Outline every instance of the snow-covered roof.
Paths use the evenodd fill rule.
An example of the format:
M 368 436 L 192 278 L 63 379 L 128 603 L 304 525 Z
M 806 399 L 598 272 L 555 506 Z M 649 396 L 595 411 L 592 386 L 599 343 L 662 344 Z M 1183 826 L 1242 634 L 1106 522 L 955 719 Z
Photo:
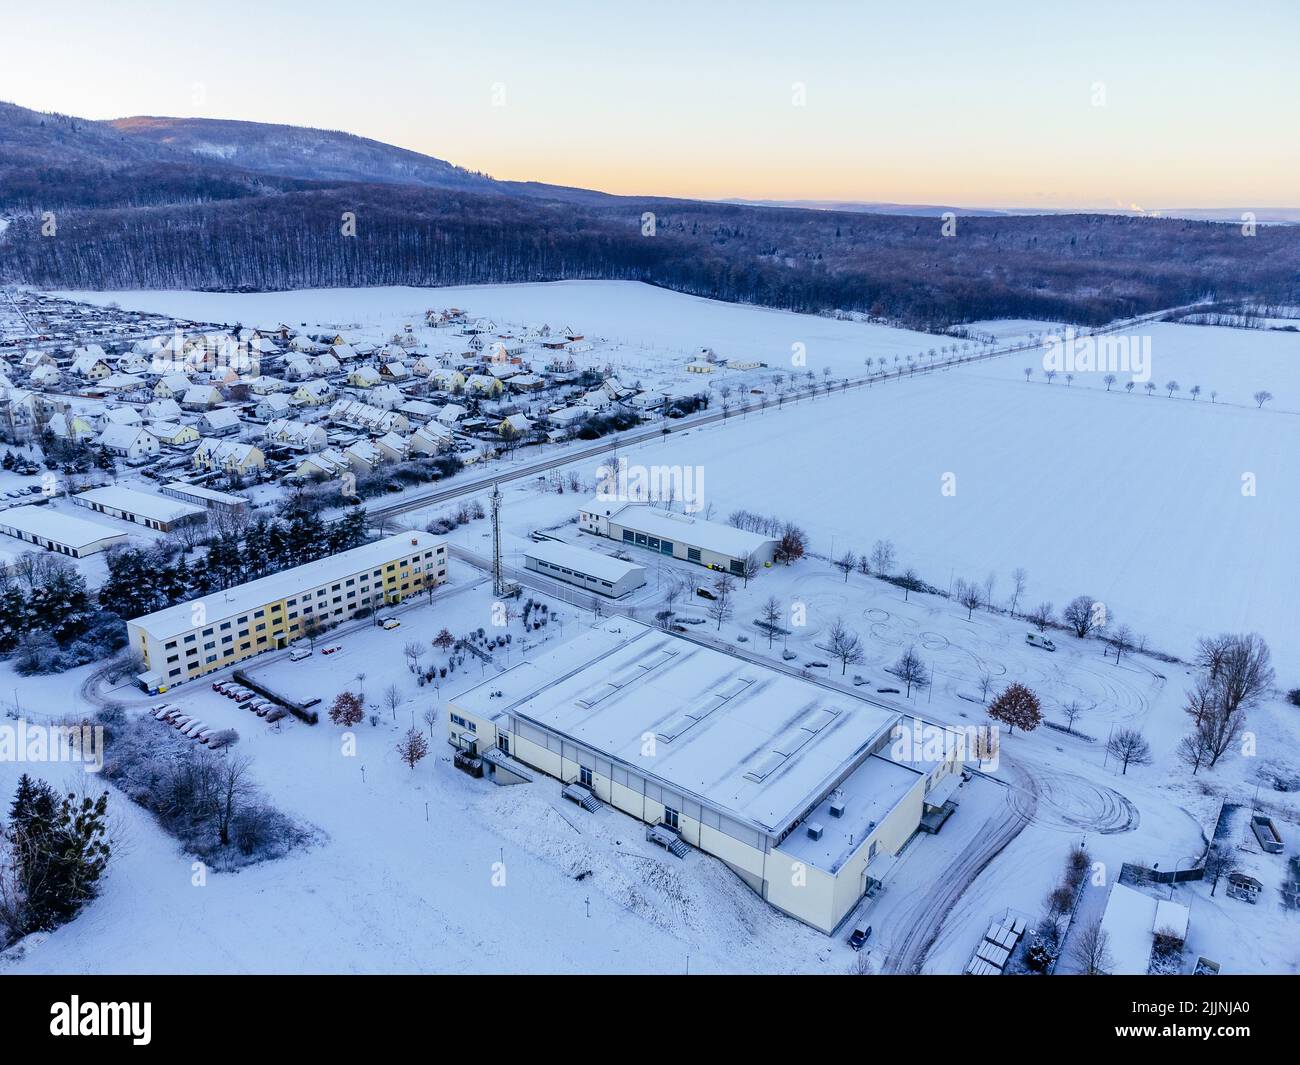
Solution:
M 583 512 L 596 514 L 622 526 L 657 537 L 683 543 L 734 558 L 744 558 L 776 542 L 774 538 L 736 528 L 732 526 L 662 509 L 645 503 L 608 501 L 596 496 L 583 506 Z
M 79 551 L 102 541 L 123 542 L 127 535 L 92 521 L 73 516 L 48 506 L 25 505 L 13 508 L 0 513 L 0 528 L 15 530 L 59 543 Z
M 455 706 L 488 719 L 510 715 L 531 721 L 628 766 L 683 797 L 696 800 L 774 835 L 795 822 L 876 742 L 884 738 L 900 716 L 761 665 L 753 664 L 616 615 L 543 656 L 514 666 L 453 700 Z M 645 734 L 656 736 L 654 745 L 646 744 Z
M 1187 907 L 1167 900 L 1159 900 L 1116 881 L 1112 886 L 1100 927 L 1107 935 L 1107 946 L 1112 962 L 1107 971 L 1115 975 L 1145 975 L 1148 971 L 1155 932 L 1170 927 L 1185 936 L 1188 916 Z
M 399 557 L 438 546 L 444 541 L 425 532 L 411 531 L 401 533 L 306 564 L 201 597 L 206 606 L 207 625 L 214 623 L 316 587 L 333 579 L 352 575 L 368 569 L 377 568 Z M 158 639 L 167 639 L 180 633 L 188 632 L 194 627 L 192 602 L 184 602 L 135 619 L 131 622 Z
M 85 505 L 95 503 L 113 509 L 168 523 L 188 517 L 196 517 L 206 513 L 205 508 L 171 498 L 120 486 L 105 486 L 84 491 L 75 497 L 73 501 Z
M 635 572 L 644 573 L 644 567 L 603 554 L 557 541 L 544 541 L 530 544 L 523 552 L 525 556 L 554 565 L 576 569 L 589 576 L 615 583 Z

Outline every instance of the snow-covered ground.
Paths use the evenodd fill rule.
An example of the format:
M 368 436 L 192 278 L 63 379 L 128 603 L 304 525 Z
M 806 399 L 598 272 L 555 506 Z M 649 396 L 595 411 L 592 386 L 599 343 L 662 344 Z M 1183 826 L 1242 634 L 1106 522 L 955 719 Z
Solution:
M 900 560 L 936 586 L 994 575 L 994 599 L 1005 602 L 1015 566 L 1029 570 L 1028 604 L 1089 594 L 1161 650 L 1185 657 L 1201 634 L 1258 630 L 1271 643 L 1282 686 L 1297 687 L 1300 575 L 1294 563 L 1300 448 L 1300 336 L 1203 327 L 1152 326 L 1154 379 L 1204 387 L 1200 401 L 1108 393 L 1098 378 L 1024 382 L 1022 356 L 819 398 L 623 450 L 631 463 L 698 466 L 714 517 L 742 508 L 791 519 L 809 531 L 813 558 L 764 571 L 739 593 L 735 618 L 693 630 L 781 668 L 827 658 L 817 642 L 837 617 L 863 635 L 867 657 L 847 674 L 808 666 L 829 685 L 898 686 L 886 669 L 910 645 L 936 673 L 934 685 L 897 701 L 934 720 L 983 724 L 981 680 L 1028 683 L 1056 723 L 1071 700 L 1086 706 L 1075 727 L 1094 741 L 1045 728 L 1005 738 L 1001 768 L 962 786 L 958 811 L 938 836 L 914 839 L 866 916 L 876 929 L 868 961 L 878 971 L 960 972 L 988 922 L 1009 908 L 1036 917 L 1072 843 L 1084 841 L 1111 881 L 1124 861 L 1171 866 L 1200 853 L 1222 799 L 1252 803 L 1261 761 L 1295 766 L 1300 716 L 1278 698 L 1251 714 L 1257 757 L 1233 756 L 1193 779 L 1175 759 L 1188 667 L 1135 654 L 1116 665 L 1098 643 L 1055 634 L 1056 654 L 1026 645 L 1024 622 L 926 595 L 832 568 L 826 559 L 892 538 Z M 719 864 L 694 852 L 681 862 L 647 846 L 636 823 L 608 809 L 593 817 L 563 803 L 554 780 L 501 789 L 454 772 L 438 725 L 427 761 L 408 771 L 392 750 L 401 732 L 496 665 L 469 668 L 434 688 L 417 686 L 401 655 L 406 642 L 491 624 L 491 596 L 479 570 L 458 558 L 436 602 L 406 607 L 394 632 L 362 624 L 337 636 L 340 653 L 291 664 L 283 655 L 256 666 L 267 682 L 307 698 L 363 686 L 369 703 L 396 682 L 403 705 L 357 728 L 358 755 L 343 757 L 337 727 L 285 722 L 279 732 L 200 685 L 168 696 L 214 725 L 239 727 L 256 776 L 275 805 L 322 830 L 322 842 L 289 858 L 191 885 L 190 859 L 114 792 L 121 845 L 103 898 L 8 968 L 20 971 L 848 971 L 857 960 L 846 947 L 772 911 Z M 870 326 L 713 303 L 633 285 L 575 283 L 555 286 L 273 294 L 101 293 L 92 298 L 209 320 L 359 323 L 390 332 L 431 306 L 459 305 L 506 322 L 572 324 L 669 366 L 704 345 L 723 355 L 788 360 L 792 343 L 806 343 L 809 365 L 859 374 L 864 356 L 925 351 L 937 339 Z M 1196 886 L 1176 889 L 1193 906 L 1188 952 L 1216 958 L 1227 971 L 1293 971 L 1298 917 L 1275 903 L 1279 869 L 1268 868 L 1272 905 L 1252 907 Z M 506 559 L 518 566 L 525 537 L 539 527 L 606 553 L 615 545 L 577 533 L 571 522 L 583 497 L 528 478 L 505 487 Z M 0 680 L 29 715 L 59 715 L 73 705 L 88 668 L 54 678 L 18 679 L 6 669 Z M 651 583 L 614 609 L 652 619 L 670 571 L 707 581 L 705 571 L 647 556 Z M 752 624 L 766 596 L 807 607 L 808 622 L 771 647 Z M 1142 729 L 1155 761 L 1121 774 L 1103 746 L 1116 725 Z M 1264 786 L 1261 795 L 1295 854 L 1300 816 L 1295 798 Z M 558 619 L 544 634 L 557 641 L 589 621 L 591 613 L 552 599 Z M 457 548 L 487 555 L 486 522 L 475 521 L 451 534 Z M 9 796 L 19 767 L 0 762 L 0 795 Z M 447 504 L 398 519 L 421 527 Z M 1278 398 L 1261 411 L 1248 398 L 1260 387 Z M 506 887 L 492 887 L 495 862 L 505 862 Z M 677 605 L 703 620 L 703 599 Z M 595 462 L 576 467 L 590 486 Z M 1016 336 L 1044 323 L 1013 323 Z

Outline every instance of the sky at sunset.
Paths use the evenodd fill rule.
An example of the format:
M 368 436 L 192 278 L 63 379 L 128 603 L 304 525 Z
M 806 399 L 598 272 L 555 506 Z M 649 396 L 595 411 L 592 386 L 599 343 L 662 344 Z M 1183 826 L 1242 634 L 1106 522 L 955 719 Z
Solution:
M 258 2 L 7 1 L 1 14 L 0 100 L 97 119 L 142 114 L 231 118 L 341 129 L 413 149 L 506 179 L 527 179 L 628 193 L 715 198 L 849 200 L 1001 207 L 1167 208 L 1300 206 L 1300 3 L 1290 1 L 1127 3 L 1002 0 L 984 5 L 914 0 L 904 3 L 567 2 Z

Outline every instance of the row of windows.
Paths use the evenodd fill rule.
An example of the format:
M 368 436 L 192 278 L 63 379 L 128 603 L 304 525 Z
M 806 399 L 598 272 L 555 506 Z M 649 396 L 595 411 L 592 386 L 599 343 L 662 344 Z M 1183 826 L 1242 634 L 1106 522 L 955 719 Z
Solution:
M 324 586 L 313 591 L 305 593 L 302 598 L 304 602 L 313 597 L 322 598 L 328 594 Z M 356 584 L 356 577 L 330 585 L 329 591 L 340 591 L 343 586 L 351 587 Z M 253 613 L 253 618 L 263 618 L 266 614 L 266 608 L 260 608 Z M 299 604 L 298 596 L 287 600 L 285 605 L 292 607 Z M 177 640 L 171 640 L 164 645 L 167 650 L 173 650 L 177 645 Z M 224 621 L 219 626 L 222 631 L 231 629 L 231 621 Z M 196 639 L 196 634 L 190 634 L 184 637 L 184 642 L 193 643 Z M 238 624 L 246 624 L 249 620 L 249 616 L 245 615 L 237 618 Z M 363 583 L 360 590 L 363 595 L 369 592 L 369 584 Z M 270 606 L 271 611 L 279 611 L 283 608 L 278 602 Z M 212 635 L 214 630 L 210 627 L 201 631 L 203 636 Z M 383 571 L 377 569 L 370 575 L 376 578 L 382 577 Z M 385 569 L 395 571 L 399 563 L 390 563 Z M 424 553 L 423 558 L 431 558 L 435 552 L 431 550 Z M 400 560 L 400 565 L 404 568 L 408 567 L 409 560 Z M 414 573 L 422 572 L 422 566 L 414 565 Z M 445 569 L 437 571 L 439 577 L 445 576 Z M 401 585 L 403 591 L 409 587 L 409 582 Z M 342 600 L 336 596 L 332 602 L 338 603 Z M 289 618 L 297 617 L 297 613 L 290 613 Z M 349 598 L 355 597 L 356 592 L 351 592 Z M 304 608 L 304 612 L 310 612 L 310 608 Z M 240 635 L 247 635 L 246 631 Z
M 593 583 L 597 583 L 605 588 L 612 589 L 612 583 L 586 574 L 579 571 L 548 563 L 537 559 L 532 559 L 539 568 L 552 570 L 565 576 L 575 577 Z

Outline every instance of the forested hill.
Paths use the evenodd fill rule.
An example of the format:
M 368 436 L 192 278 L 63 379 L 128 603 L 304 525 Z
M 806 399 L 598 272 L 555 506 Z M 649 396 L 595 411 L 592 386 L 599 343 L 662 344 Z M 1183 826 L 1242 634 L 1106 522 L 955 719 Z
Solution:
M 956 236 L 944 237 L 936 218 L 615 196 L 539 184 L 500 182 L 442 161 L 346 134 L 249 123 L 154 118 L 91 122 L 0 104 L 0 213 L 11 221 L 0 239 L 0 279 L 53 287 L 255 289 L 401 284 L 424 285 L 601 278 L 639 280 L 694 294 L 803 311 L 862 310 L 926 328 L 986 317 L 1029 317 L 1092 323 L 1208 297 L 1255 296 L 1273 302 L 1300 302 L 1300 227 L 1261 227 L 1249 238 L 1236 225 L 1109 215 L 959 216 Z M 54 211 L 56 233 L 42 236 L 42 216 Z M 345 235 L 344 214 L 355 216 L 355 235 Z

